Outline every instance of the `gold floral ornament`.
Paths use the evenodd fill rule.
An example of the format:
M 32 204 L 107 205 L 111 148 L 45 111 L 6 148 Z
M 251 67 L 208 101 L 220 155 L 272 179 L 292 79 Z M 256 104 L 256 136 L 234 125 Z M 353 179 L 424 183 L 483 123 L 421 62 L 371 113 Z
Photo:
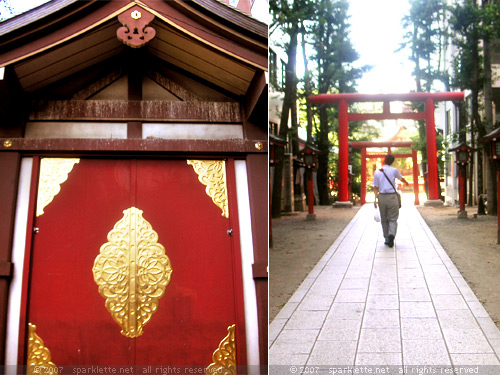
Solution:
M 237 375 L 236 350 L 235 325 L 233 325 L 228 327 L 228 333 L 226 337 L 221 341 L 217 350 L 213 354 L 213 363 L 209 365 L 206 369 L 205 373 L 210 374 Z
M 193 166 L 195 172 L 197 173 L 199 181 L 206 186 L 206 194 L 211 197 L 213 202 L 222 210 L 222 216 L 229 219 L 228 206 L 228 200 L 225 167 L 225 160 L 187 160 L 187 164 Z
M 37 200 L 37 204 L 36 217 L 40 216 L 44 213 L 44 209 L 54 198 L 61 191 L 61 184 L 66 181 L 75 164 L 79 163 L 81 159 L 75 158 L 68 159 L 60 158 L 42 158 L 40 164 L 40 173 Z
M 36 327 L 33 323 L 28 323 L 28 340 L 27 363 L 27 374 L 57 374 L 58 370 L 55 364 L 51 360 L 51 352 L 45 345 L 43 341 L 36 333 Z
M 142 217 L 143 211 L 134 207 L 123 211 L 124 217 L 117 222 L 107 236 L 108 242 L 101 246 L 100 253 L 95 260 L 93 268 L 94 279 L 99 288 L 99 293 L 105 300 L 106 309 L 110 312 L 113 318 L 122 328 L 121 332 L 124 336 L 132 338 L 137 337 L 143 334 L 143 327 L 157 310 L 159 306 L 159 299 L 165 294 L 165 290 L 171 279 L 172 268 L 169 259 L 165 253 L 165 249 L 158 241 L 158 235 L 153 229 L 150 223 Z

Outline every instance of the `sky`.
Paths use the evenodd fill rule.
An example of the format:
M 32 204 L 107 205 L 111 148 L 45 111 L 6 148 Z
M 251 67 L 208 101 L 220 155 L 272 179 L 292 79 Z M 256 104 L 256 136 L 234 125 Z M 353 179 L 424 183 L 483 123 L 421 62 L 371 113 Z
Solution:
M 39 5 L 49 1 L 50 0 L 0 0 L 0 11 L 3 13 L 6 8 L 7 3 L 11 5 L 15 13 L 15 14 L 19 14 L 31 9 Z
M 369 72 L 364 74 L 363 78 L 358 83 L 358 93 L 403 93 L 415 90 L 415 83 L 411 75 L 414 66 L 408 59 L 408 52 L 396 52 L 403 40 L 404 31 L 401 25 L 401 19 L 407 14 L 410 7 L 408 0 L 349 0 L 349 7 L 351 30 L 351 41 L 361 58 L 357 61 L 358 66 L 367 65 L 374 65 L 373 69 Z

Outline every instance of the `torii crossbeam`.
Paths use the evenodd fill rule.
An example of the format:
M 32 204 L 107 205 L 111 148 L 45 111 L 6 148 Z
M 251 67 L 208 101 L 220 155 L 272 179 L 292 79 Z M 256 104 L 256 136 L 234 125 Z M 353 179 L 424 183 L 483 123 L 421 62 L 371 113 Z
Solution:
M 308 98 L 310 104 L 333 104 L 338 103 L 339 141 L 339 184 L 338 204 L 350 205 L 348 186 L 349 177 L 348 164 L 349 157 L 348 152 L 349 145 L 348 136 L 348 121 L 384 120 L 399 119 L 426 120 L 426 134 L 428 169 L 429 200 L 425 204 L 443 204 L 439 199 L 439 185 L 437 161 L 436 132 L 435 128 L 434 105 L 435 101 L 464 101 L 464 92 L 453 92 L 431 93 L 417 92 L 402 94 L 362 94 L 354 93 L 313 95 Z M 395 101 L 425 102 L 425 112 L 390 113 L 390 103 Z M 348 113 L 348 105 L 355 102 L 383 102 L 383 113 Z

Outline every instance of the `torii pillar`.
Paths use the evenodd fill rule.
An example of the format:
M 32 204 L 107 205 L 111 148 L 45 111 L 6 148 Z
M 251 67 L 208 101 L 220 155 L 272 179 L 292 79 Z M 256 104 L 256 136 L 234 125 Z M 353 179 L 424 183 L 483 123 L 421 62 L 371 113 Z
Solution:
M 454 92 L 432 93 L 417 92 L 404 94 L 360 94 L 356 93 L 334 94 L 324 94 L 309 96 L 309 104 L 319 104 L 338 103 L 339 117 L 338 115 L 339 127 L 338 135 L 339 141 L 339 159 L 338 163 L 339 177 L 339 192 L 337 204 L 341 206 L 349 206 L 353 204 L 349 201 L 348 186 L 348 141 L 348 121 L 384 120 L 399 119 L 426 120 L 426 134 L 427 150 L 429 197 L 425 205 L 443 205 L 439 197 L 439 186 L 437 162 L 436 132 L 435 128 L 434 105 L 435 101 L 464 101 L 464 92 Z M 398 101 L 425 102 L 425 112 L 390 113 L 390 101 Z M 383 102 L 383 113 L 348 113 L 348 105 L 355 102 Z

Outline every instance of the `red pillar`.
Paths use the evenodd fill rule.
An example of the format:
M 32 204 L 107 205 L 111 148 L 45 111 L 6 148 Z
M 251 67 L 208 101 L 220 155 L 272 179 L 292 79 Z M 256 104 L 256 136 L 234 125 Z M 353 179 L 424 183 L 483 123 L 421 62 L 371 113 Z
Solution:
M 313 173 L 311 169 L 308 169 L 307 173 L 308 177 L 308 213 L 311 215 L 315 214 L 314 213 L 314 201 L 313 182 Z
M 366 148 L 362 146 L 361 151 L 361 198 L 360 196 L 361 205 L 364 205 L 366 202 L 366 195 L 367 187 L 366 185 L 367 181 L 366 160 Z
M 459 205 L 460 211 L 465 211 L 465 202 L 466 198 L 465 189 L 466 185 L 465 170 L 465 165 L 460 165 L 459 168 Z
M 497 212 L 500 213 L 500 198 L 499 200 L 500 194 L 500 171 L 498 168 L 497 170 Z M 497 244 L 500 244 L 500 214 L 498 214 L 497 217 L 498 222 L 497 229 Z
M 427 151 L 428 173 L 427 177 L 429 189 L 429 200 L 439 200 L 439 186 L 437 164 L 436 132 L 435 128 L 434 107 L 434 100 L 430 98 L 427 98 L 425 104 L 426 133 Z
M 413 178 L 413 188 L 415 197 L 414 204 L 416 205 L 420 205 L 419 198 L 419 181 L 418 183 L 419 177 L 419 170 L 416 150 L 412 148 L 412 158 Z
M 338 133 L 339 141 L 339 162 L 338 160 L 339 170 L 338 174 L 339 182 L 339 193 L 338 197 L 339 202 L 345 202 L 349 201 L 349 189 L 348 182 L 349 180 L 348 163 L 348 104 L 346 100 L 340 100 L 338 105 L 339 113 L 338 119 L 339 123 L 339 129 Z

